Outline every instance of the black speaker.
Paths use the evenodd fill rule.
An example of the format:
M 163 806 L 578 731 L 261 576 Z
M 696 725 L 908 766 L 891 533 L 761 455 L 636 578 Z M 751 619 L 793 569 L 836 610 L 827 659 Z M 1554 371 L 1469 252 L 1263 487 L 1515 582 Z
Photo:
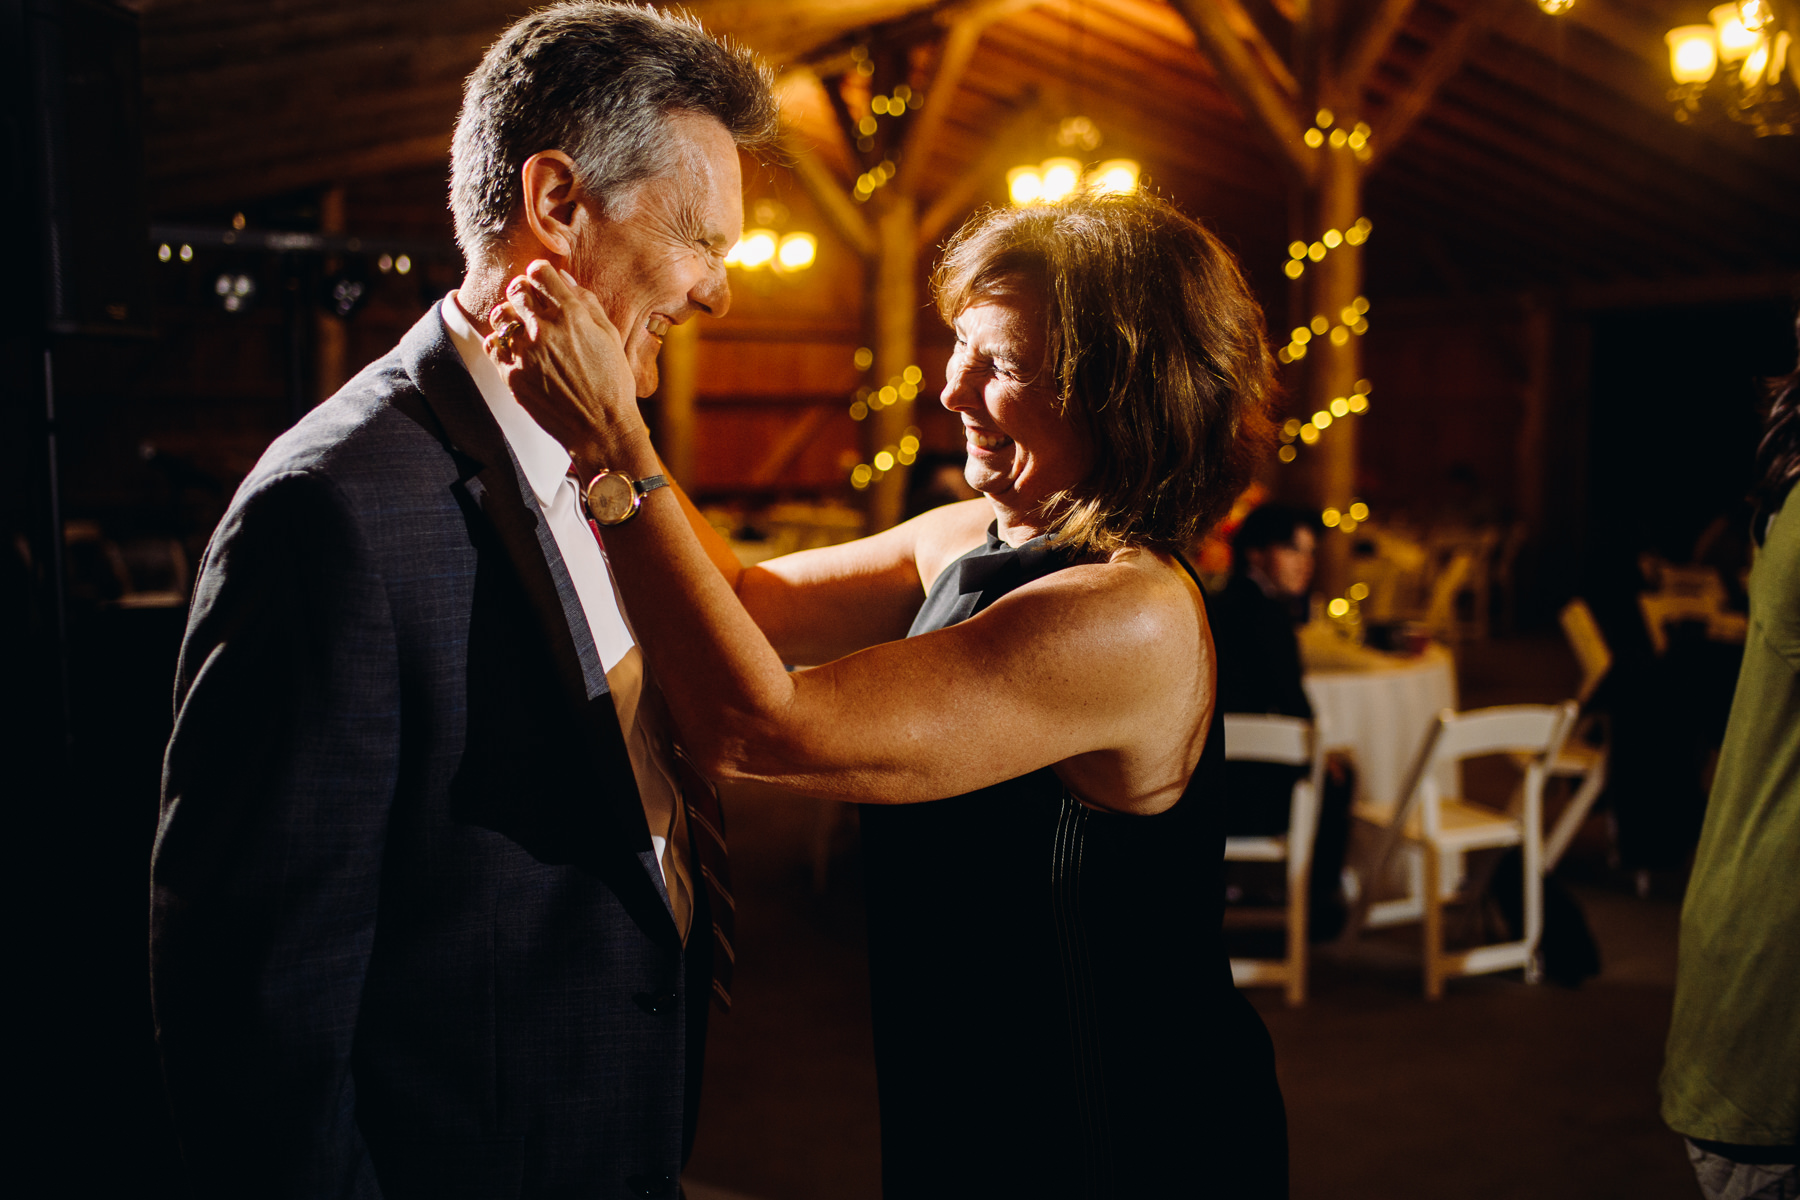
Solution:
M 143 171 L 142 88 L 137 14 L 101 0 L 25 0 L 22 13 L 35 121 L 31 143 L 43 247 L 44 313 L 50 332 L 68 334 L 142 334 L 149 330 L 151 315 L 151 257 Z

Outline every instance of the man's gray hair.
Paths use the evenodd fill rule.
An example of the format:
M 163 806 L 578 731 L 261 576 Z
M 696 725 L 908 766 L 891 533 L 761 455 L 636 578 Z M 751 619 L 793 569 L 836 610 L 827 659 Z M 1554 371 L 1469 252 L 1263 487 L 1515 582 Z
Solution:
M 495 42 L 468 80 L 452 148 L 451 204 L 458 243 L 471 259 L 503 240 L 521 205 L 521 165 L 539 151 L 560 150 L 572 158 L 581 186 L 605 206 L 630 186 L 675 167 L 674 149 L 665 133 L 670 114 L 691 113 L 717 118 L 741 148 L 757 151 L 771 147 L 777 134 L 777 109 L 770 72 L 745 50 L 708 34 L 691 14 L 660 12 L 647 6 L 580 0 L 544 8 L 518 21 Z

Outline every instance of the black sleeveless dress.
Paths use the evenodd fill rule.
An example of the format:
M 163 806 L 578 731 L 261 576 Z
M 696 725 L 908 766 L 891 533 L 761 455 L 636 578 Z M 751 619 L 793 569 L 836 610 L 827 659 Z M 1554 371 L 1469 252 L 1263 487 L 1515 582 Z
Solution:
M 1097 812 L 1076 802 L 1049 767 L 960 797 L 913 805 L 861 808 L 885 1200 L 957 1197 L 1286 1197 L 1286 1125 L 1270 1040 L 1258 1015 L 1232 984 L 1221 933 L 1223 829 L 1217 786 L 1223 738 L 1216 716 L 1201 761 L 1177 805 L 1154 817 Z M 987 543 L 953 564 L 936 580 L 910 632 L 915 636 L 965 620 L 1013 589 L 1071 563 L 1037 539 L 1014 551 L 989 530 Z

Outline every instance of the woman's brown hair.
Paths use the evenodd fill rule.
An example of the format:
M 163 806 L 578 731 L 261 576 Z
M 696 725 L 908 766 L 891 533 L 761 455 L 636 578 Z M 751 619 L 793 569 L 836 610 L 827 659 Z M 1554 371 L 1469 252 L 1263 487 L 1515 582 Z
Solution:
M 936 303 L 946 321 L 1016 277 L 1037 290 L 1044 300 L 1046 360 L 1062 415 L 1084 427 L 1095 450 L 1091 476 L 1049 500 L 1054 541 L 1098 554 L 1132 546 L 1171 553 L 1189 547 L 1224 514 L 1274 439 L 1270 410 L 1276 384 L 1261 311 L 1230 252 L 1207 230 L 1158 197 L 1139 195 L 1077 196 L 1061 204 L 989 211 L 974 218 L 953 237 L 933 280 Z

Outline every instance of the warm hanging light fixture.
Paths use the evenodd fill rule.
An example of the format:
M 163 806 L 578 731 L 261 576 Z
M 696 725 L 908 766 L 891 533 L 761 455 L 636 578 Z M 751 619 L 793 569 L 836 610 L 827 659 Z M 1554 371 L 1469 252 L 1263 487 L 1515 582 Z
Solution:
M 817 238 L 808 231 L 778 232 L 788 217 L 788 209 L 777 201 L 762 199 L 750 206 L 754 226 L 746 230 L 724 260 L 726 266 L 756 273 L 766 268 L 778 275 L 797 274 L 813 265 L 817 254 Z
M 1665 34 L 1670 56 L 1671 76 L 1678 85 L 1704 84 L 1712 78 L 1716 70 L 1718 54 L 1712 28 L 1708 25 L 1688 25 L 1671 29 Z
M 1107 160 L 1084 172 L 1080 160 L 1060 156 L 1043 160 L 1040 164 L 1014 167 L 1007 172 L 1008 195 L 1014 206 L 1059 203 L 1078 193 L 1095 194 L 1129 194 L 1136 191 L 1140 176 L 1140 167 L 1136 160 L 1124 158 Z
M 1131 194 L 1138 189 L 1141 171 L 1136 159 L 1114 157 L 1084 170 L 1084 162 L 1105 140 L 1097 121 L 1079 113 L 1085 68 L 1082 43 L 1085 35 L 1085 20 L 1079 0 L 1073 0 L 1071 10 L 1069 58 L 1071 62 L 1069 108 L 1078 114 L 1064 117 L 1047 139 L 1056 147 L 1057 154 L 1038 163 L 1016 166 L 1007 172 L 1008 195 L 1012 205 L 1057 204 L 1075 195 Z
M 1792 135 L 1800 119 L 1800 108 L 1787 70 L 1795 21 L 1791 8 L 1777 7 L 1777 0 L 1739 0 L 1714 6 L 1708 11 L 1709 25 L 1687 25 L 1672 29 L 1665 35 L 1674 87 L 1669 94 L 1677 121 L 1690 124 L 1710 116 L 1712 108 L 1720 108 L 1734 121 L 1749 126 L 1756 137 Z M 1717 84 L 1712 83 L 1721 65 L 1729 68 Z

